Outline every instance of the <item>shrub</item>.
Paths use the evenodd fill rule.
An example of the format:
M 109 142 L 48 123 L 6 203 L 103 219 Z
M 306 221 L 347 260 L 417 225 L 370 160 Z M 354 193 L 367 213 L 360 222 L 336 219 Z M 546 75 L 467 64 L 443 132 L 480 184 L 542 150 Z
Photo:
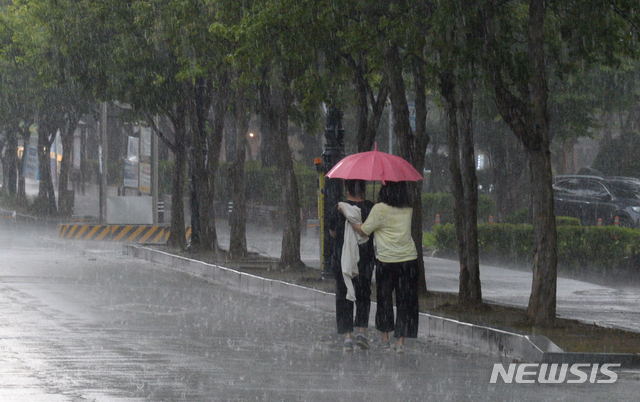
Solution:
M 516 211 L 510 214 L 505 217 L 502 223 L 513 224 L 531 224 L 530 217 L 529 209 L 527 208 L 516 210 Z
M 282 202 L 282 175 L 280 171 L 277 167 L 262 167 L 260 161 L 248 161 L 245 165 L 245 192 L 248 202 L 253 203 L 267 205 L 280 205 Z M 294 164 L 294 170 L 296 175 L 301 207 L 304 208 L 317 208 L 317 180 L 318 174 L 313 168 L 300 164 Z M 231 188 L 229 169 L 231 165 L 226 162 L 222 162 L 219 168 L 216 185 L 216 199 L 225 202 L 229 201 L 231 197 Z
M 579 219 L 573 217 L 559 216 L 557 217 L 556 218 L 556 222 L 557 226 L 581 226 L 581 223 Z
M 435 223 L 436 214 L 440 214 L 440 220 L 441 224 L 454 223 L 454 216 L 453 207 L 454 203 L 452 194 L 444 193 L 424 193 L 422 196 L 423 220 L 423 226 L 430 229 Z M 486 195 L 480 195 L 478 199 L 478 222 L 488 222 L 491 215 L 495 215 L 496 208 L 495 203 L 491 197 Z
M 423 247 L 436 247 L 436 238 L 434 232 L 427 232 L 423 234 L 422 243 L 423 243 Z
M 559 225 L 558 230 L 558 267 L 562 270 L 581 273 L 628 269 L 637 270 L 637 262 L 640 255 L 640 230 L 615 227 L 616 226 L 596 227 L 592 226 L 586 227 L 574 225 Z M 526 224 L 517 225 L 505 224 L 479 224 L 478 229 L 478 238 L 480 257 L 484 262 L 512 265 L 532 264 L 534 242 L 532 225 Z M 457 243 L 454 225 L 442 225 L 434 228 L 433 234 L 438 251 L 446 256 L 455 256 L 457 252 Z

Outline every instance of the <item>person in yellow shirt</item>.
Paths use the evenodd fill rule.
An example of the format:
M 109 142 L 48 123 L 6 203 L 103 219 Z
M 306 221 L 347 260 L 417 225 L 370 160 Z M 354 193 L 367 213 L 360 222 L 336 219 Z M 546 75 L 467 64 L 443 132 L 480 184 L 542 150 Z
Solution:
M 381 333 L 380 347 L 384 349 L 390 348 L 389 334 L 392 330 L 396 339 L 395 349 L 399 354 L 404 352 L 404 338 L 416 338 L 418 330 L 419 307 L 418 296 L 418 268 L 416 247 L 411 235 L 411 223 L 413 211 L 410 204 L 406 182 L 386 182 L 380 189 L 379 202 L 375 205 L 362 225 L 350 224 L 362 235 L 374 235 L 377 261 L 376 270 L 377 308 L 375 323 L 377 328 Z M 395 292 L 397 315 L 394 320 L 393 297 Z

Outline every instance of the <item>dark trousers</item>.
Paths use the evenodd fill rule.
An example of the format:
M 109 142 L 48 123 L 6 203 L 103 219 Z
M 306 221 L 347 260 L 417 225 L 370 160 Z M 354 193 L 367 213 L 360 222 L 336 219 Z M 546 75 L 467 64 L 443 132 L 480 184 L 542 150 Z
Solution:
M 377 309 L 376 318 L 376 329 L 382 332 L 393 332 L 396 338 L 404 337 L 416 339 L 418 331 L 419 306 L 418 295 L 418 268 L 417 259 L 405 262 L 393 263 L 376 262 L 376 271 Z M 396 307 L 397 312 L 394 325 L 393 296 L 395 291 Z
M 347 291 L 343 276 L 341 271 L 335 273 L 336 283 L 336 312 L 337 328 L 338 334 L 343 334 L 353 332 L 354 327 L 368 327 L 371 297 L 371 283 L 373 268 L 373 263 L 365 264 L 358 264 L 359 274 L 352 279 L 354 287 L 356 299 L 355 303 L 346 299 Z M 354 303 L 355 305 L 355 322 L 354 319 Z

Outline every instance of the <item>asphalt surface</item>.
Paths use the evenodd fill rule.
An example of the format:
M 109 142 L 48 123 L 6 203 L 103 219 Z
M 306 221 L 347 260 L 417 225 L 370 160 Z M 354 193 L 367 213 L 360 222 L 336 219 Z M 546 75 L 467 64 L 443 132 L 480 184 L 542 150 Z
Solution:
M 501 400 L 508 401 L 539 400 L 582 401 L 608 399 L 633 400 L 640 391 L 640 375 L 633 371 L 622 371 L 616 384 L 542 385 L 488 384 L 492 368 L 499 358 L 432 340 L 411 340 L 404 355 L 375 349 L 348 354 L 342 351 L 340 338 L 336 335 L 333 315 L 297 306 L 287 301 L 244 294 L 154 264 L 124 257 L 119 244 L 64 241 L 56 237 L 55 230 L 38 228 L 26 230 L 0 227 L 0 401 L 272 401 L 359 401 L 406 400 L 425 401 Z M 374 345 L 378 335 L 371 329 L 368 336 Z
M 334 315 L 301 307 L 284 300 L 244 294 L 147 262 L 125 258 L 120 244 L 61 240 L 54 228 L 9 228 L 0 221 L 0 401 L 194 401 L 261 400 L 303 401 L 330 400 L 408 400 L 461 401 L 465 400 L 546 401 L 636 400 L 640 389 L 640 371 L 619 371 L 616 384 L 537 384 L 527 385 L 488 384 L 493 364 L 501 362 L 499 358 L 434 340 L 409 341 L 405 356 L 375 349 L 346 354 L 341 349 L 341 338 L 335 334 Z M 640 330 L 638 316 L 640 303 L 638 287 L 628 284 L 609 286 L 560 278 L 558 284 L 558 315 L 604 325 Z M 527 269 L 510 270 L 482 265 L 481 272 L 484 299 L 505 304 L 527 306 L 532 275 Z M 458 262 L 426 257 L 426 279 L 430 290 L 457 291 Z M 279 230 L 249 225 L 247 232 L 249 250 L 276 257 L 280 254 L 282 235 Z M 301 257 L 309 266 L 319 267 L 319 239 L 312 228 L 301 239 Z M 90 193 L 86 196 L 75 195 L 78 215 L 94 215 L 96 201 Z M 228 223 L 221 220 L 217 226 L 221 246 L 228 247 Z M 374 345 L 379 335 L 370 328 L 368 335 Z

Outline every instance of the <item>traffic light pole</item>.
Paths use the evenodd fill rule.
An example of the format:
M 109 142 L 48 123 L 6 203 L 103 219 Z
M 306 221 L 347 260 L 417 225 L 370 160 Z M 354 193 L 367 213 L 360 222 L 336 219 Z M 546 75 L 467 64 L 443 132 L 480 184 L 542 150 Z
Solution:
M 333 274 L 331 267 L 331 258 L 333 251 L 333 239 L 329 233 L 329 220 L 331 216 L 337 208 L 337 203 L 341 200 L 343 184 L 341 179 L 324 179 L 324 188 L 320 188 L 322 200 L 321 232 L 322 272 L 323 279 L 332 278 Z M 319 170 L 323 176 L 328 172 L 345 156 L 344 145 L 344 131 L 342 124 L 343 112 L 337 108 L 331 106 L 327 112 L 327 121 L 324 134 L 326 140 L 322 156 L 322 163 Z

